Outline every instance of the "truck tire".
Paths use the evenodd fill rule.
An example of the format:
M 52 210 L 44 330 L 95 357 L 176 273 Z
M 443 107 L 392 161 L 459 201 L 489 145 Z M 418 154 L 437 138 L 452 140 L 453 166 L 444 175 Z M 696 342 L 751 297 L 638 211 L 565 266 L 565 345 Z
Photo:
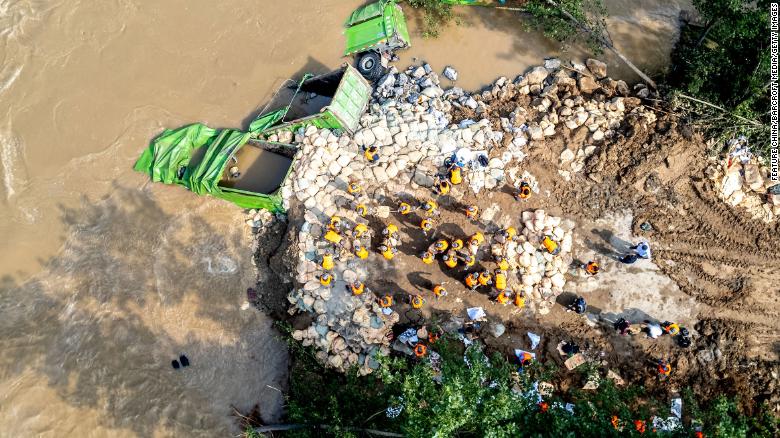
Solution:
M 379 54 L 373 51 L 369 51 L 362 54 L 359 58 L 357 64 L 357 69 L 364 77 L 370 81 L 374 81 L 380 78 L 384 72 L 384 68 L 381 63 L 381 59 Z

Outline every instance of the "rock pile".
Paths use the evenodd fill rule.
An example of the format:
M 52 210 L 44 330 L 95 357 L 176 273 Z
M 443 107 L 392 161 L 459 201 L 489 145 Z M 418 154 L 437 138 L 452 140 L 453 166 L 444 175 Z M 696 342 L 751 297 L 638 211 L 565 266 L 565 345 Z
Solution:
M 730 155 L 708 168 L 708 176 L 715 181 L 720 198 L 730 205 L 745 208 L 754 218 L 769 222 L 775 221 L 780 215 L 780 183 L 769 179 L 769 169 L 760 162 L 758 158 L 750 154 Z
M 494 254 L 499 254 L 503 251 L 514 273 L 518 275 L 519 282 L 513 282 L 511 286 L 514 292 L 537 303 L 538 309 L 541 314 L 546 314 L 555 302 L 555 298 L 562 293 L 566 282 L 565 275 L 572 260 L 571 254 L 573 241 L 572 231 L 575 224 L 557 217 L 547 215 L 544 210 L 522 212 L 522 225 L 516 241 L 509 242 L 503 247 L 499 245 L 494 245 L 493 250 Z M 541 243 L 545 236 L 549 236 L 560 244 L 560 251 L 553 255 L 542 247 Z
M 650 124 L 656 116 L 643 108 L 624 82 L 606 78 L 606 66 L 594 60 L 564 68 L 559 60 L 547 60 L 544 67 L 538 67 L 512 81 L 502 77 L 482 93 L 468 94 L 458 87 L 442 90 L 438 76 L 429 65 L 413 66 L 400 73 L 394 66 L 377 82 L 368 112 L 360 119 L 360 127 L 352 136 L 311 126 L 275 135 L 268 140 L 298 145 L 294 168 L 282 191 L 285 207 L 291 213 L 290 223 L 299 225 L 297 239 L 296 288 L 289 294 L 290 313 L 305 312 L 315 317 L 309 328 L 292 333 L 306 345 L 315 345 L 320 361 L 342 371 L 356 364 L 363 375 L 378 366 L 375 356 L 389 353 L 388 334 L 400 315 L 379 308 L 371 291 L 353 297 L 347 284 L 367 277 L 367 263 L 377 263 L 373 251 L 366 261 L 353 256 L 356 243 L 372 249 L 370 235 L 359 241 L 348 241 L 339 249 L 323 238 L 331 216 L 337 215 L 349 223 L 367 222 L 354 211 L 355 202 L 368 204 L 374 216 L 389 217 L 389 206 L 376 204 L 387 195 L 422 190 L 428 194 L 436 175 L 446 172 L 445 160 L 457 160 L 468 168 L 466 184 L 475 193 L 502 185 L 508 179 L 516 185 L 528 144 L 555 135 L 561 123 L 568 130 L 587 133 L 595 144 L 608 140 L 625 117 L 638 117 Z M 572 225 L 541 211 L 523 213 L 521 234 L 508 255 L 518 276 L 512 289 L 539 303 L 539 312 L 546 313 L 565 285 L 565 272 L 571 260 Z M 323 287 L 316 278 L 321 271 L 318 262 L 326 251 L 335 254 L 334 283 Z M 590 145 L 560 158 L 570 163 L 570 172 L 580 171 L 584 159 L 598 146 Z M 561 242 L 561 252 L 554 255 L 538 248 L 546 234 Z M 377 146 L 380 158 L 371 164 L 363 156 L 362 147 Z M 491 105 L 514 104 L 507 117 L 494 117 Z M 346 189 L 351 182 L 358 182 L 368 196 L 358 199 Z M 538 190 L 536 181 L 525 171 L 520 179 L 531 181 L 534 192 Z M 443 74 L 454 82 L 457 72 L 449 67 Z M 647 88 L 639 88 L 636 94 L 648 96 Z M 374 291 L 379 295 L 399 291 Z M 293 217 L 301 211 L 304 217 Z

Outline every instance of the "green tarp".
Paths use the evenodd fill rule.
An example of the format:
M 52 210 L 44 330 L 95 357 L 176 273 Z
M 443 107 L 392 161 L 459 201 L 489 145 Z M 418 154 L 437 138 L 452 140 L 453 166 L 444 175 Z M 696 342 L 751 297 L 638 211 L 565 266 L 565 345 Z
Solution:
M 170 184 L 179 184 L 200 195 L 209 194 L 235 203 L 243 208 L 264 208 L 274 212 L 282 211 L 281 198 L 278 193 L 268 194 L 253 193 L 219 186 L 224 170 L 233 154 L 248 141 L 253 132 L 259 132 L 278 122 L 286 113 L 288 108 L 286 107 L 257 118 L 250 126 L 250 132 L 229 129 L 217 130 L 202 124 L 192 124 L 173 130 L 165 130 L 161 135 L 154 139 L 134 165 L 135 170 L 150 175 L 152 181 Z

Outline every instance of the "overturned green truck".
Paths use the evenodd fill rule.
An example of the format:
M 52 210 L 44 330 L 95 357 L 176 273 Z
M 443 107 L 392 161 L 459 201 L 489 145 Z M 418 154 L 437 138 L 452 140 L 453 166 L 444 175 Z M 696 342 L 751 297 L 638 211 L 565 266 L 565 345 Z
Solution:
M 180 185 L 199 195 L 209 195 L 224 199 L 244 208 L 260 208 L 275 212 L 284 212 L 281 190 L 295 163 L 296 145 L 268 141 L 269 135 L 285 130 L 294 132 L 302 127 L 313 126 L 351 133 L 358 127 L 361 115 L 366 111 L 372 90 L 371 85 L 352 67 L 346 64 L 337 70 L 320 76 L 307 76 L 298 84 L 290 104 L 259 116 L 250 125 L 248 131 L 232 129 L 215 129 L 199 123 L 165 131 L 153 140 L 134 165 L 135 170 L 149 175 L 152 181 Z

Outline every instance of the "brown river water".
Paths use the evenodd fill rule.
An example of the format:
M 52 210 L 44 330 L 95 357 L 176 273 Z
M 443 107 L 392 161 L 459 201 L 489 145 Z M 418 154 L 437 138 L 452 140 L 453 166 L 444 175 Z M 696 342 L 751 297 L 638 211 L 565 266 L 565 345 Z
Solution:
M 245 127 L 284 80 L 309 72 L 322 73 L 343 63 L 341 22 L 360 1 L 334 0 L 308 1 L 100 0 L 0 0 L 0 279 L 0 436 L 112 436 L 229 435 L 237 432 L 230 412 L 259 405 L 268 422 L 279 418 L 288 358 L 281 342 L 276 339 L 268 317 L 247 306 L 245 290 L 256 281 L 251 261 L 251 238 L 238 208 L 216 200 L 197 197 L 179 188 L 150 183 L 130 168 L 141 150 L 163 129 L 201 120 L 215 127 Z M 462 26 L 447 28 L 438 40 L 423 40 L 416 32 L 418 16 L 410 16 L 414 48 L 402 54 L 402 66 L 416 58 L 428 60 L 439 72 L 448 63 L 460 71 L 459 87 L 475 89 L 502 75 L 513 76 L 549 56 L 560 55 L 558 46 L 534 33 L 523 32 L 514 12 L 461 8 Z M 641 68 L 653 74 L 663 68 L 677 32 L 677 14 L 689 2 L 608 0 L 610 34 L 618 47 Z M 612 76 L 635 81 L 635 75 L 606 55 Z M 190 357 L 191 367 L 174 371 L 169 362 L 183 352 Z M 561 55 L 581 59 L 583 51 L 571 50 Z

